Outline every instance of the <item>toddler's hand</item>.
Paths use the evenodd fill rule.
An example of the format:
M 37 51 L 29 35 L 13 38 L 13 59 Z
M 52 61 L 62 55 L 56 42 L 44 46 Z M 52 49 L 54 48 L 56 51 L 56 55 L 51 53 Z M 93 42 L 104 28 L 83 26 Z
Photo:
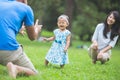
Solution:
M 67 49 L 64 49 L 64 53 L 68 52 L 67 51 Z
M 43 38 L 44 41 L 48 41 L 48 39 L 47 38 Z

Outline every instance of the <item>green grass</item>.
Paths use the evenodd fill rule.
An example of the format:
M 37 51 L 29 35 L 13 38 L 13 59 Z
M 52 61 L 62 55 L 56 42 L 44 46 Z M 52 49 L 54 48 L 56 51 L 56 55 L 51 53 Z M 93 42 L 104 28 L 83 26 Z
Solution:
M 28 76 L 30 77 L 22 76 L 18 76 L 16 80 L 120 80 L 120 62 L 120 57 L 119 48 L 117 48 L 117 47 L 112 50 L 112 57 L 110 61 L 103 65 L 100 64 L 100 62 L 97 62 L 95 65 L 91 63 L 91 59 L 89 58 L 87 50 L 78 48 L 75 47 L 81 45 L 85 44 L 87 45 L 91 44 L 89 43 L 77 41 L 73 41 L 72 47 L 70 47 L 68 52 L 69 54 L 69 59 L 70 63 L 66 65 L 65 66 L 63 69 L 59 69 L 61 68 L 57 65 L 53 65 L 51 64 L 47 67 L 44 66 L 44 60 L 45 56 L 51 45 L 51 42 L 41 42 L 35 41 L 31 42 L 26 36 L 23 37 L 19 35 L 17 38 L 20 43 L 23 44 L 24 48 L 24 49 L 26 53 L 33 63 L 35 67 L 39 72 L 39 74 L 35 76 Z M 0 66 L 0 80 L 12 80 L 9 76 L 7 72 L 7 71 L 6 67 L 2 66 Z

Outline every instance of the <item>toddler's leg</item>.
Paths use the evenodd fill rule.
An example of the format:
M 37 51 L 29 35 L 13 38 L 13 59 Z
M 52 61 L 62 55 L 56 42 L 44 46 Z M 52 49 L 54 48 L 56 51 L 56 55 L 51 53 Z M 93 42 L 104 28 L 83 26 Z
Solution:
M 62 68 L 64 67 L 64 64 L 59 66 Z
M 45 65 L 48 66 L 49 61 L 45 59 Z

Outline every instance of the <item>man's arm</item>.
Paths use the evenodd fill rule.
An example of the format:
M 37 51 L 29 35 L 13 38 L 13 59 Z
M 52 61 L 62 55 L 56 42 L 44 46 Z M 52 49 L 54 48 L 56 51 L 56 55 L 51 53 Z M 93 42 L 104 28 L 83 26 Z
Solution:
M 17 0 L 15 1 L 21 2 L 25 4 L 27 4 L 27 0 Z
M 35 25 L 33 26 L 26 27 L 28 26 L 25 27 L 26 29 L 27 34 L 30 40 L 34 40 L 38 39 L 39 35 L 39 34 L 41 31 L 42 25 L 38 25 L 38 19 L 37 19 Z

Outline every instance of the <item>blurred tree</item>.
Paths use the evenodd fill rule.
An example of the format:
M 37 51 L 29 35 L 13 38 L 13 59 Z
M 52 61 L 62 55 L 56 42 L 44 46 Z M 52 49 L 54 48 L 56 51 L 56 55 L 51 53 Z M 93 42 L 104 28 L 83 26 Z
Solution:
M 29 4 L 32 8 L 34 12 L 35 19 L 39 19 L 41 23 L 39 24 L 42 24 L 42 17 L 44 13 L 43 12 L 43 7 L 45 6 L 42 6 L 46 4 L 44 4 L 44 0 L 28 0 L 28 6 Z
M 88 41 L 91 40 L 91 37 L 94 31 L 94 29 L 98 22 L 102 22 L 102 21 L 104 17 L 106 15 L 101 12 L 98 12 L 96 6 L 95 7 L 94 3 L 90 2 L 87 0 L 80 0 L 82 1 L 76 0 L 76 9 L 75 7 L 76 11 L 75 9 L 76 13 L 75 11 L 75 16 L 72 27 L 73 28 L 72 31 L 73 29 L 73 34 L 78 35 L 80 40 Z M 83 4 L 84 3 L 86 4 Z
M 116 10 L 120 11 L 120 6 L 119 8 L 120 0 L 105 0 L 107 1 L 103 0 L 92 0 L 92 1 L 98 9 L 98 11 L 105 11 L 103 12 L 108 13 L 112 10 Z
M 44 28 L 42 28 L 51 31 L 53 31 L 53 29 L 57 28 L 57 17 L 62 14 L 67 14 L 70 18 L 70 27 L 67 28 L 73 33 L 71 34 L 76 35 L 78 36 L 80 40 L 86 40 L 86 41 L 90 40 L 95 28 L 97 24 L 104 21 L 106 17 L 106 14 L 112 10 L 116 10 L 120 11 L 120 7 L 119 6 L 120 0 L 46 0 L 29 0 L 28 3 L 33 9 L 33 10 L 35 14 L 35 19 L 38 18 L 40 19 L 40 24 L 43 24 Z
M 71 27 L 73 14 L 74 8 L 74 0 L 66 0 L 66 1 L 65 14 L 69 16 L 69 21 L 70 23 L 68 28 L 71 32 Z

